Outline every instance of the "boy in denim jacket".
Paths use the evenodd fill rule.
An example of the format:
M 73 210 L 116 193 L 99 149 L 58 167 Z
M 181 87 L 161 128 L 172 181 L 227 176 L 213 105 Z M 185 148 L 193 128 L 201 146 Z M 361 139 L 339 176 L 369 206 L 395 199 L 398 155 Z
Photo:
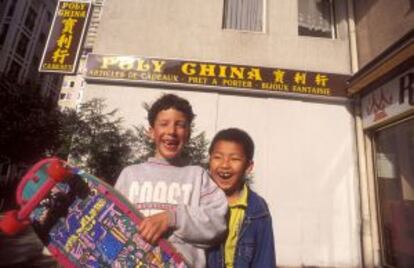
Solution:
M 272 223 L 272 219 L 265 200 L 249 188 L 244 177 L 251 172 L 253 165 L 254 144 L 250 136 L 242 130 L 233 128 L 218 131 L 211 144 L 209 151 L 210 156 L 209 167 L 210 173 L 213 179 L 221 189 L 225 192 L 229 205 L 228 231 L 226 239 L 221 245 L 210 250 L 208 254 L 208 267 L 235 267 L 239 268 L 248 267 L 258 267 L 262 268 L 271 267 L 276 267 L 276 263 Z

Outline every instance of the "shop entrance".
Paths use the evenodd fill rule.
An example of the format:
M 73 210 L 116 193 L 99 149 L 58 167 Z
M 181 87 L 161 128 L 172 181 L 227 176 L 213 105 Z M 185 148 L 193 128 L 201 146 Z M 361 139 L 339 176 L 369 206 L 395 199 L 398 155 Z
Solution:
M 376 178 L 378 195 L 382 249 L 385 264 L 390 267 L 401 268 L 408 268 L 414 267 L 414 118 L 402 122 L 378 131 L 374 135 L 375 146 Z

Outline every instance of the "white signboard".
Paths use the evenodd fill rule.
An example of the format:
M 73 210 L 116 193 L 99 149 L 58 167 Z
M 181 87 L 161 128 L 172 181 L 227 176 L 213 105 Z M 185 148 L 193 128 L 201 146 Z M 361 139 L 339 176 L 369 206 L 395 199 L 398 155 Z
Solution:
M 368 94 L 362 98 L 362 119 L 364 128 L 368 128 L 374 126 L 410 110 L 414 110 L 414 67 L 399 75 L 383 85 Z

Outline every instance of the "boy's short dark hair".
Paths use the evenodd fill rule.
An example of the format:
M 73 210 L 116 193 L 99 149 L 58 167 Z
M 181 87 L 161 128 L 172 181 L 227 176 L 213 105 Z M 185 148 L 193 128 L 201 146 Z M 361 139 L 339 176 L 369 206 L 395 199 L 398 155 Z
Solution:
M 190 126 L 195 116 L 193 112 L 192 107 L 189 102 L 185 99 L 173 94 L 164 94 L 152 104 L 148 111 L 148 120 L 151 127 L 154 127 L 154 123 L 157 116 L 160 111 L 167 110 L 173 108 L 183 113 L 186 117 Z
M 254 153 L 254 143 L 252 139 L 248 133 L 240 129 L 236 128 L 227 128 L 229 129 L 224 129 L 218 132 L 213 139 L 210 145 L 209 150 L 209 152 L 210 156 L 214 149 L 215 144 L 221 140 L 235 142 L 239 144 L 243 147 L 247 160 L 251 161 L 253 159 Z

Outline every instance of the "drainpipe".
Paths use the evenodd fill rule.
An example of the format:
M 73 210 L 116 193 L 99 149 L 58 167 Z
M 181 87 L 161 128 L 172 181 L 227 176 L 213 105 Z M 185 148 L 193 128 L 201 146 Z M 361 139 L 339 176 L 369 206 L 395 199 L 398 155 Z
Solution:
M 365 136 L 362 124 L 362 116 L 360 97 L 357 96 L 354 103 L 354 109 L 355 127 L 358 162 L 360 203 L 360 225 L 361 259 L 361 263 L 363 267 L 371 268 L 375 267 L 376 259 L 374 248 L 374 240 L 375 234 L 372 232 L 377 228 L 372 228 L 372 209 L 375 209 L 375 203 L 373 208 L 370 205 L 370 186 L 369 175 L 367 169 L 367 154 L 370 151 L 366 151 Z M 347 0 L 349 38 L 351 74 L 357 73 L 359 67 L 358 62 L 357 48 L 355 24 L 355 18 L 353 0 Z
M 350 45 L 350 49 L 351 67 L 351 71 L 353 74 L 358 71 L 359 67 L 358 64 L 357 45 L 356 38 L 355 21 L 354 8 L 353 4 L 353 0 L 347 0 L 348 20 L 349 41 Z
M 373 241 L 371 223 L 371 213 L 369 189 L 369 184 L 367 168 L 367 161 L 365 149 L 364 134 L 362 125 L 360 101 L 359 96 L 357 100 L 354 104 L 355 127 L 357 144 L 358 165 L 359 177 L 360 209 L 360 236 L 361 245 L 362 263 L 363 267 L 371 268 L 375 267 L 374 265 L 373 246 Z

